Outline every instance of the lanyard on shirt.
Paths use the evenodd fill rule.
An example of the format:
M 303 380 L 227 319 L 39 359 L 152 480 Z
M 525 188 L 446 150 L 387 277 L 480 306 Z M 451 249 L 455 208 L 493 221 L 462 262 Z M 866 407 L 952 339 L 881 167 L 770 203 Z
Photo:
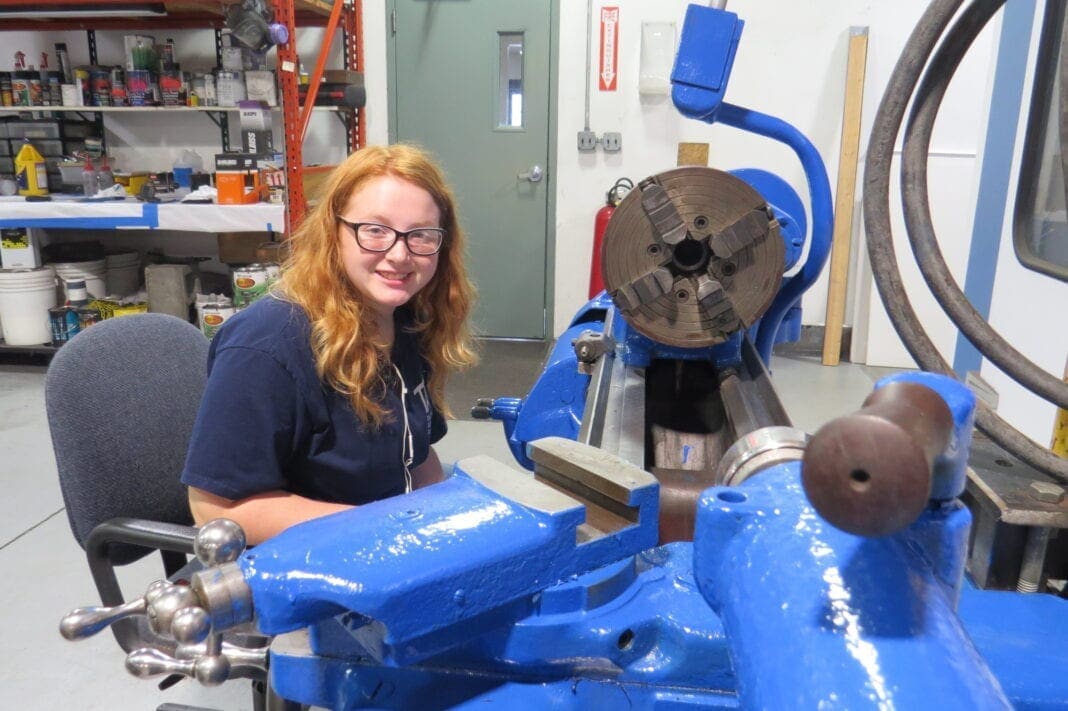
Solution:
M 413 435 L 409 423 L 406 398 L 408 391 L 400 369 L 396 365 L 392 364 L 400 383 L 400 390 L 403 418 L 402 461 L 405 477 L 405 493 L 409 493 L 413 490 L 412 476 L 410 470 L 414 455 Z

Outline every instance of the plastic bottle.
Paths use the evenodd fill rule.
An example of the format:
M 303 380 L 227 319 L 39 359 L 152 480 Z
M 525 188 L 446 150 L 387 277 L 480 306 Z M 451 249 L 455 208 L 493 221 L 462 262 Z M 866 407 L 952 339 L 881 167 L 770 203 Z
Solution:
M 24 196 L 42 196 L 48 194 L 47 171 L 47 165 L 43 157 L 27 138 L 24 142 L 15 160 L 16 178 L 18 185 L 18 194 Z
M 90 158 L 86 156 L 86 161 L 82 173 L 82 179 L 83 191 L 86 197 L 90 197 L 96 194 L 98 188 L 97 175 Z
M 174 180 L 179 190 L 184 190 L 188 192 L 191 188 L 192 174 L 203 169 L 203 161 L 200 155 L 194 151 L 186 149 L 182 151 L 178 158 L 173 165 L 173 170 Z
M 89 302 L 89 296 L 85 280 L 78 279 L 78 280 L 63 281 L 67 295 L 66 306 L 78 308 L 87 306 Z
M 96 174 L 96 180 L 99 191 L 110 189 L 115 183 L 113 172 L 108 161 L 106 153 L 102 158 L 102 162 L 100 167 Z

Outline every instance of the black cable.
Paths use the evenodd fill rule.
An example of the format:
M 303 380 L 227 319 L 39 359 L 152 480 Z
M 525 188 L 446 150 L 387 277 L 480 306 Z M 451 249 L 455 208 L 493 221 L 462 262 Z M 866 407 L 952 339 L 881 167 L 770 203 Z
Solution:
M 901 184 L 906 228 L 918 266 L 934 297 L 954 323 L 987 359 L 1027 389 L 1062 408 L 1068 409 L 1068 383 L 1037 366 L 996 332 L 972 305 L 959 287 L 945 262 L 937 241 L 930 212 L 928 182 L 928 157 L 935 121 L 950 82 L 973 41 L 1003 4 L 1005 0 L 976 0 L 964 12 L 948 33 L 929 64 L 912 104 L 912 111 L 905 129 Z
M 952 375 L 952 371 L 922 328 L 904 290 L 893 247 L 889 202 L 890 179 L 895 140 L 902 123 L 906 108 L 929 56 L 963 0 L 933 0 L 914 29 L 894 69 L 877 111 L 870 138 L 865 166 L 863 204 L 868 250 L 874 278 L 882 301 L 895 328 L 910 354 L 923 369 Z M 1027 463 L 1068 483 L 1068 461 L 1056 457 L 1009 426 L 980 401 L 976 415 L 976 425 L 997 443 Z

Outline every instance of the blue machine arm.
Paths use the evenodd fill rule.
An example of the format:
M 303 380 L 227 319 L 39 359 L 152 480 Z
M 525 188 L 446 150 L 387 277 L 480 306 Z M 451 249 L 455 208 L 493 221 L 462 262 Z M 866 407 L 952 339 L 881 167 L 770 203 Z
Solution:
M 744 23 L 734 13 L 703 6 L 689 5 L 687 12 L 672 78 L 674 104 L 683 115 L 709 123 L 721 123 L 776 140 L 790 147 L 800 159 L 809 187 L 812 215 L 811 235 L 808 256 L 800 272 L 787 280 L 760 323 L 755 344 L 762 359 L 769 364 L 777 332 L 784 317 L 819 276 L 829 252 L 833 227 L 833 203 L 825 166 L 817 150 L 803 134 L 785 121 L 762 113 L 722 102 Z

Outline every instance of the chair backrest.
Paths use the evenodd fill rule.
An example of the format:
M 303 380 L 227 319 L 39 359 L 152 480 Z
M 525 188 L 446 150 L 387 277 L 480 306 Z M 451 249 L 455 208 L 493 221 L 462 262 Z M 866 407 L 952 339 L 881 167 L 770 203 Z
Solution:
M 162 314 L 141 314 L 110 319 L 96 324 L 66 343 L 54 356 L 45 378 L 46 408 L 62 492 L 72 532 L 82 547 L 95 526 L 114 517 L 129 517 L 169 523 L 192 524 L 186 490 L 179 480 L 190 436 L 205 384 L 208 341 L 198 329 L 178 318 Z M 131 549 L 117 556 L 128 562 L 142 556 L 146 549 L 127 547 Z

